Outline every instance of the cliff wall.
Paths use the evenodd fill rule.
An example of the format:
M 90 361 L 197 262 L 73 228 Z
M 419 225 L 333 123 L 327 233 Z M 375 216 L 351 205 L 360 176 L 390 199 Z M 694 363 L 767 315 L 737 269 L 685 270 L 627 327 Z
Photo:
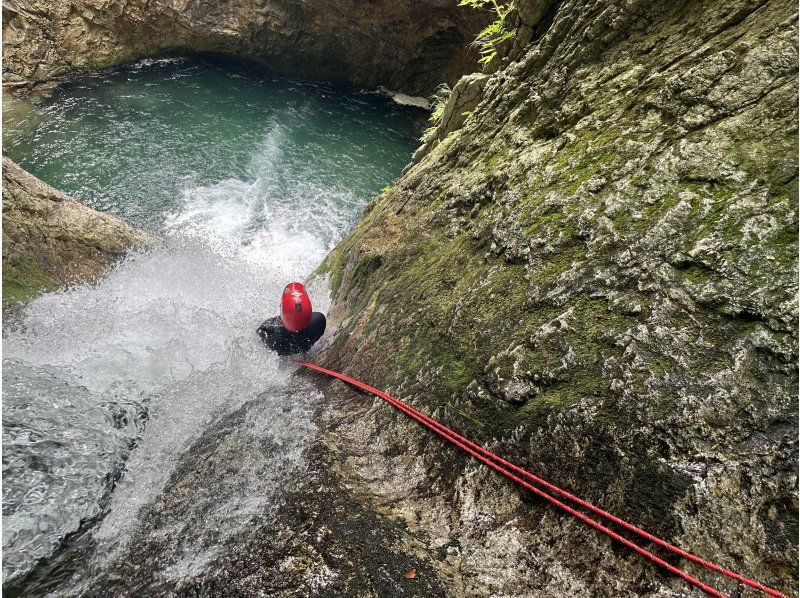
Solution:
M 372 201 L 357 229 L 334 250 L 318 272 L 330 274 L 334 300 L 329 319 L 335 332 L 320 361 L 395 393 L 556 482 L 682 546 L 796 594 L 797 590 L 797 161 L 797 5 L 783 0 L 654 3 L 649 1 L 519 0 L 515 36 L 486 71 L 461 80 L 450 100 L 442 123 L 394 187 Z M 465 593 L 513 595 L 671 595 L 684 585 L 660 574 L 648 563 L 512 488 L 434 441 L 388 409 L 371 409 L 341 428 L 339 438 L 380 447 L 381 458 L 352 458 L 352 466 L 389 508 L 431 535 L 432 546 L 446 545 L 462 573 Z
M 4 83 L 11 84 L 48 79 L 76 71 L 111 66 L 143 57 L 185 52 L 219 52 L 258 61 L 273 72 L 352 83 L 368 87 L 382 86 L 413 94 L 428 94 L 442 81 L 454 82 L 461 74 L 474 69 L 475 56 L 468 46 L 485 21 L 484 14 L 458 8 L 455 3 L 443 0 L 245 0 L 241 2 L 180 0 L 152 2 L 140 0 L 82 0 L 75 2 L 51 2 L 47 0 L 9 0 L 3 3 L 3 53 Z

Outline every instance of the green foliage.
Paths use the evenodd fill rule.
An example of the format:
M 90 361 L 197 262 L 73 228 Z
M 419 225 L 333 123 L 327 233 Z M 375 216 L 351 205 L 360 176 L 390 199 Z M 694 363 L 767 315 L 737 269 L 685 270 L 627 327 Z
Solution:
M 431 124 L 423 133 L 420 141 L 424 142 L 428 141 L 441 121 L 444 113 L 444 109 L 452 91 L 450 87 L 447 83 L 441 83 L 435 90 L 433 94 L 429 99 L 431 106 L 431 113 L 429 117 Z
M 516 34 L 516 30 L 508 28 L 505 18 L 514 6 L 513 0 L 503 3 L 499 3 L 495 0 L 460 0 L 458 6 L 464 6 L 479 10 L 491 10 L 498 18 L 479 33 L 472 45 L 478 48 L 480 55 L 479 63 L 484 64 L 489 63 L 497 54 L 497 48 L 500 43 L 511 38 Z
M 511 38 L 516 34 L 516 30 L 508 28 L 505 18 L 514 6 L 513 0 L 505 2 L 494 0 L 459 0 L 458 7 L 468 7 L 478 10 L 491 10 L 498 18 L 481 31 L 477 36 L 472 45 L 478 48 L 480 55 L 479 63 L 485 64 L 491 61 L 497 54 L 497 48 L 500 43 Z M 429 119 L 431 125 L 422 133 L 421 142 L 426 142 L 431 138 L 442 119 L 445 107 L 451 93 L 451 88 L 445 83 L 441 83 L 429 99 L 432 109 Z
M 441 83 L 436 89 L 433 95 L 429 98 L 432 108 L 432 112 L 429 118 L 430 121 L 436 123 L 440 122 L 443 115 L 444 109 L 451 92 L 451 89 L 447 83 Z

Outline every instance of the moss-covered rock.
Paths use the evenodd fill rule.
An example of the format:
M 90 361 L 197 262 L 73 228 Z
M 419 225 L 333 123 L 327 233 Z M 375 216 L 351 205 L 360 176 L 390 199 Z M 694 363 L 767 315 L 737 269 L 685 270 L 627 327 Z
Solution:
M 53 290 L 80 280 L 86 280 L 98 276 L 109 266 L 123 257 L 128 250 L 153 246 L 158 240 L 145 232 L 132 228 L 117 218 L 94 211 L 37 179 L 4 156 L 3 161 L 3 248 L 2 286 L 4 306 L 27 302 L 42 292 Z
M 667 3 L 578 0 L 559 3 L 519 0 L 518 37 L 501 62 L 481 77 L 468 113 L 443 123 L 401 178 L 370 205 L 358 226 L 331 254 L 318 271 L 330 273 L 334 300 L 329 320 L 337 332 L 322 361 L 395 392 L 465 432 L 495 446 L 548 477 L 685 547 L 793 593 L 797 593 L 797 87 L 796 6 L 781 0 Z M 383 456 L 387 470 L 407 471 L 404 460 L 415 459 L 423 466 L 412 491 L 395 496 L 395 509 L 412 514 L 435 541 L 458 544 L 466 593 L 515 595 L 656 593 L 685 588 L 634 555 L 610 550 L 606 539 L 576 530 L 562 516 L 532 507 L 492 518 L 500 503 L 517 501 L 511 486 L 480 496 L 485 479 L 469 466 L 455 479 L 456 495 L 442 491 L 442 460 L 448 477 L 464 468 L 462 458 L 431 444 L 411 450 L 387 448 Z M 417 437 L 412 424 L 379 411 L 367 422 L 391 445 L 406 447 Z M 387 473 L 376 481 L 376 492 L 390 493 L 399 480 Z M 527 551 L 538 556 L 520 567 Z

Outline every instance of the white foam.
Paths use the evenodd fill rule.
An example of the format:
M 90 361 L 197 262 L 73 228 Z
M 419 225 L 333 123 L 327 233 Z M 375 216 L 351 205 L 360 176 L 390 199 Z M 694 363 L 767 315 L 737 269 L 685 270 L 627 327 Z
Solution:
M 162 57 L 160 58 L 147 58 L 141 59 L 129 65 L 128 69 L 135 70 L 139 70 L 157 65 L 162 66 L 180 64 L 187 61 L 187 57 Z
M 143 437 L 127 463 L 125 474 L 115 490 L 110 508 L 95 537 L 107 546 L 99 553 L 109 558 L 124 548 L 140 509 L 155 500 L 182 454 L 213 419 L 264 393 L 274 401 L 278 411 L 292 369 L 281 365 L 278 357 L 265 350 L 254 330 L 265 317 L 276 312 L 277 298 L 290 273 L 299 270 L 296 262 L 268 263 L 253 259 L 246 249 L 213 242 L 197 234 L 175 234 L 169 239 L 169 245 L 146 254 L 132 255 L 96 285 L 83 285 L 67 291 L 44 295 L 29 306 L 23 319 L 27 333 L 6 338 L 5 354 L 30 364 L 61 368 L 76 378 L 99 402 L 112 396 L 119 400 L 135 400 L 149 404 L 150 417 Z M 281 414 L 296 433 L 295 450 L 275 456 L 276 461 L 297 460 L 314 431 L 306 408 Z M 262 488 L 253 505 L 240 505 L 240 523 L 265 506 L 271 495 Z M 265 438 L 285 434 L 277 423 L 272 429 L 262 429 Z
M 413 96 L 399 92 L 393 91 L 383 87 L 379 87 L 380 91 L 389 96 L 399 105 L 411 106 L 423 109 L 424 110 L 430 110 L 431 108 L 430 102 L 426 98 L 419 96 Z

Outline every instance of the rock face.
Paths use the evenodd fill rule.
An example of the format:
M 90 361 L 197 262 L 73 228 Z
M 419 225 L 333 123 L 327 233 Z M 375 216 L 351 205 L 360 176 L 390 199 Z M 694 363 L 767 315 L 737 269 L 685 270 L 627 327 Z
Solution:
M 797 499 L 797 246 L 798 154 L 796 5 L 782 0 L 653 3 L 646 0 L 518 0 L 517 35 L 483 74 L 461 84 L 445 113 L 451 114 L 395 185 L 370 203 L 361 222 L 319 269 L 330 274 L 334 300 L 329 320 L 336 333 L 320 361 L 392 392 L 553 481 L 683 547 L 797 595 Z M 445 546 L 460 574 L 452 592 L 470 595 L 673 595 L 687 586 L 575 521 L 543 505 L 417 430 L 415 425 L 381 405 L 340 431 L 340 440 L 373 450 L 349 460 L 354 472 L 386 506 L 385 511 L 408 521 L 428 543 L 432 554 Z M 702 576 L 730 592 L 733 584 L 706 574 Z
M 55 289 L 81 279 L 90 279 L 124 256 L 129 249 L 147 247 L 157 243 L 157 238 L 131 227 L 115 217 L 99 213 L 74 200 L 39 180 L 4 156 L 3 165 L 3 305 L 27 301 L 41 292 Z
M 252 423 L 261 420 L 272 427 L 277 414 L 306 408 L 299 394 L 308 393 L 308 381 L 299 381 L 285 397 L 263 396 L 216 420 L 184 455 L 158 499 L 147 507 L 147 516 L 141 518 L 124 550 L 113 559 L 90 557 L 75 567 L 75 558 L 80 559 L 80 549 L 74 547 L 62 561 L 78 571 L 76 577 L 58 587 L 57 594 L 67 596 L 382 596 L 439 596 L 449 594 L 454 577 L 441 574 L 453 567 L 452 559 L 439 560 L 402 520 L 389 518 L 363 485 L 355 484 L 351 470 L 336 447 L 343 440 L 337 434 L 363 416 L 367 405 L 352 397 L 337 397 L 335 410 L 330 402 L 320 423 L 325 424 L 299 463 L 275 465 L 275 452 L 283 452 L 301 443 L 293 433 L 274 442 Z M 253 517 L 253 501 L 267 497 L 278 513 L 274 518 L 269 508 Z M 228 531 L 231 521 L 239 525 L 235 533 Z M 376 448 L 370 445 L 362 454 L 364 458 Z M 404 576 L 411 569 L 417 574 L 413 579 Z
M 475 54 L 467 47 L 486 20 L 483 14 L 457 8 L 454 2 L 435 0 L 378 0 L 365 3 L 357 0 L 247 0 L 243 2 L 172 0 L 163 3 L 140 0 L 82 0 L 64 3 L 45 0 L 11 0 L 3 3 L 3 52 L 4 83 L 42 80 L 74 71 L 109 66 L 143 57 L 174 52 L 221 52 L 259 61 L 274 72 L 348 82 L 370 87 L 384 86 L 413 94 L 429 94 L 441 81 L 453 81 L 475 65 Z

